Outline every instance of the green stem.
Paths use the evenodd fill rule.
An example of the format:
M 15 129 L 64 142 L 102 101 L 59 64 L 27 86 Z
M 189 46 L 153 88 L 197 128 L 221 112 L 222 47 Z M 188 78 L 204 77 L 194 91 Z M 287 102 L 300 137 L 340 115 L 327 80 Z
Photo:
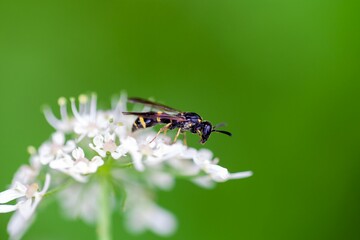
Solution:
M 73 179 L 68 179 L 65 183 L 61 184 L 60 185 L 60 186 L 45 193 L 44 196 L 44 197 L 48 197 L 67 188 L 68 187 L 75 182 L 74 181 Z
M 101 188 L 100 203 L 98 215 L 97 231 L 98 237 L 99 240 L 110 240 L 112 239 L 111 234 L 111 201 L 110 203 L 111 195 L 111 188 L 110 183 L 106 177 L 105 176 L 101 176 Z

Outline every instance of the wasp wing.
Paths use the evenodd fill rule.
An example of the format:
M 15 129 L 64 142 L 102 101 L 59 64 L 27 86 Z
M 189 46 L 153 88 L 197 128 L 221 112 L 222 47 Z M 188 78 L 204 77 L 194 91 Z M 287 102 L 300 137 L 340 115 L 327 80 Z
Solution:
M 157 118 L 164 119 L 172 120 L 180 122 L 185 121 L 186 121 L 186 119 L 185 117 L 173 115 L 165 113 L 151 112 L 121 112 L 125 115 L 135 115 L 139 117 L 155 119 Z
M 165 105 L 154 102 L 149 100 L 143 99 L 142 98 L 132 97 L 133 98 L 128 98 L 128 101 L 131 102 L 135 103 L 139 103 L 150 106 L 151 107 L 159 109 L 166 111 L 177 112 L 181 112 L 181 111 Z
M 216 124 L 213 129 L 221 128 L 222 127 L 227 126 L 227 123 L 223 122 Z

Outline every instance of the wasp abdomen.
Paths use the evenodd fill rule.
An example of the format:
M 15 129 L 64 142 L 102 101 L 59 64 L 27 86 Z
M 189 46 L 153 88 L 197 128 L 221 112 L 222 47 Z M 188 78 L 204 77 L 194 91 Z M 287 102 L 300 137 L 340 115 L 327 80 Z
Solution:
M 132 127 L 132 130 L 133 132 L 137 130 L 137 129 L 141 129 L 151 127 L 157 124 L 158 122 L 156 120 L 148 118 L 138 117 L 135 121 Z

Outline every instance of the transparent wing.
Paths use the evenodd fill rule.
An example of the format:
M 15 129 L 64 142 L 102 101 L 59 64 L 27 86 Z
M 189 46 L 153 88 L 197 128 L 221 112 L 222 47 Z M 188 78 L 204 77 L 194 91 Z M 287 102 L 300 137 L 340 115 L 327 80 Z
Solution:
M 165 113 L 149 112 L 123 112 L 124 115 L 135 115 L 140 117 L 147 118 L 156 119 L 156 118 L 172 120 L 181 122 L 182 121 L 186 121 L 185 117 L 173 115 Z
M 133 98 L 128 98 L 128 101 L 131 102 L 135 103 L 139 103 L 150 106 L 151 107 L 159 109 L 166 111 L 177 112 L 181 112 L 181 111 L 165 105 L 150 101 L 151 100 L 141 99 L 143 98 L 131 97 Z

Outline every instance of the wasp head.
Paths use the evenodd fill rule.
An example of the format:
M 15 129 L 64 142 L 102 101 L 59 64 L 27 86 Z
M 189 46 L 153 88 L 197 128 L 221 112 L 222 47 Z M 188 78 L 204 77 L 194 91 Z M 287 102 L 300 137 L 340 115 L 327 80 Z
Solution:
M 200 142 L 201 144 L 205 144 L 205 143 L 208 139 L 212 132 L 217 132 L 225 134 L 229 136 L 233 135 L 229 132 L 220 130 L 216 130 L 215 127 L 213 127 L 211 123 L 207 121 L 204 121 L 198 125 L 198 127 L 197 131 L 200 135 L 201 139 Z
M 200 124 L 201 126 L 200 125 L 201 138 L 200 142 L 203 144 L 207 141 L 209 137 L 212 132 L 212 130 L 213 128 L 211 123 L 206 121 L 205 121 Z

